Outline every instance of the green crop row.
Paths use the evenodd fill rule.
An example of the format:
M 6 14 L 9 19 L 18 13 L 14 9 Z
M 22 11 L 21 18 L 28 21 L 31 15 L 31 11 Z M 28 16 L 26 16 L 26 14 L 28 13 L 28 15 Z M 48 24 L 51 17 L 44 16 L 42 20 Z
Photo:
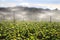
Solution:
M 48 22 L 18 22 L 14 23 L 10 22 L 0 22 L 0 40 L 60 40 L 60 23 L 58 22 L 50 22 L 52 23 Z M 14 26 L 14 24 L 15 24 L 15 25 Z

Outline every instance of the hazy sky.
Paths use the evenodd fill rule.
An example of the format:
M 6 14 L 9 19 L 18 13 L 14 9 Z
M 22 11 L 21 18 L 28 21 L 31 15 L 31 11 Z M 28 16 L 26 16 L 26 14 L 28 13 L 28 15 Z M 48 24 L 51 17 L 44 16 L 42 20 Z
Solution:
M 23 5 L 22 6 L 34 7 L 38 7 L 39 9 L 39 7 L 46 8 L 52 8 L 50 9 L 59 8 L 60 10 L 60 0 L 0 0 L 0 7 L 11 7 Z

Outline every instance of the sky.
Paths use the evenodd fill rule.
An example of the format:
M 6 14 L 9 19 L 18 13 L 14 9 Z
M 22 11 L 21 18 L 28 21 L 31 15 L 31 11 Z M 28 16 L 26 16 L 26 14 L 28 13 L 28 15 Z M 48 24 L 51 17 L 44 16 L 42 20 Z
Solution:
M 9 7 L 20 6 L 24 6 L 31 7 L 44 8 L 48 8 L 53 9 L 57 8 L 60 9 L 60 0 L 0 0 L 0 7 Z

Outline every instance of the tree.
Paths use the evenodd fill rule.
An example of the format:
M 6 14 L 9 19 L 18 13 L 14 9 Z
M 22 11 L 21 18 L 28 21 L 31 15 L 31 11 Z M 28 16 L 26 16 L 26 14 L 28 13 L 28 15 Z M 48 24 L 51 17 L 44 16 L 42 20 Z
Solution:
M 57 11 L 59 9 L 57 8 L 54 10 Z

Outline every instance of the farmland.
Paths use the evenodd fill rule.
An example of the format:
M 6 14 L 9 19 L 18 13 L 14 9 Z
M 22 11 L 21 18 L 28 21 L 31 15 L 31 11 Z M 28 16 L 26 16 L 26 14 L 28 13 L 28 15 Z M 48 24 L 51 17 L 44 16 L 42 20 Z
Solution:
M 60 2 L 57 0 L 54 1 L 54 0 L 49 1 L 51 0 L 44 0 L 46 1 L 42 0 L 44 1 L 41 0 L 37 1 L 39 0 L 35 1 L 37 0 L 33 1 L 35 0 L 30 0 L 30 2 L 27 0 L 20 0 L 16 1 L 18 0 L 12 0 L 14 1 L 10 0 L 11 1 L 5 0 L 1 0 L 0 3 L 0 40 L 60 40 Z
M 9 21 L 5 22 L 7 21 L 2 21 L 4 22 L 0 22 L 0 40 L 4 40 L 2 39 L 9 40 L 60 40 L 60 22 L 46 22 L 40 21 L 42 22 L 37 22 L 33 21 L 35 22 L 29 21 L 21 21 L 14 23 Z

